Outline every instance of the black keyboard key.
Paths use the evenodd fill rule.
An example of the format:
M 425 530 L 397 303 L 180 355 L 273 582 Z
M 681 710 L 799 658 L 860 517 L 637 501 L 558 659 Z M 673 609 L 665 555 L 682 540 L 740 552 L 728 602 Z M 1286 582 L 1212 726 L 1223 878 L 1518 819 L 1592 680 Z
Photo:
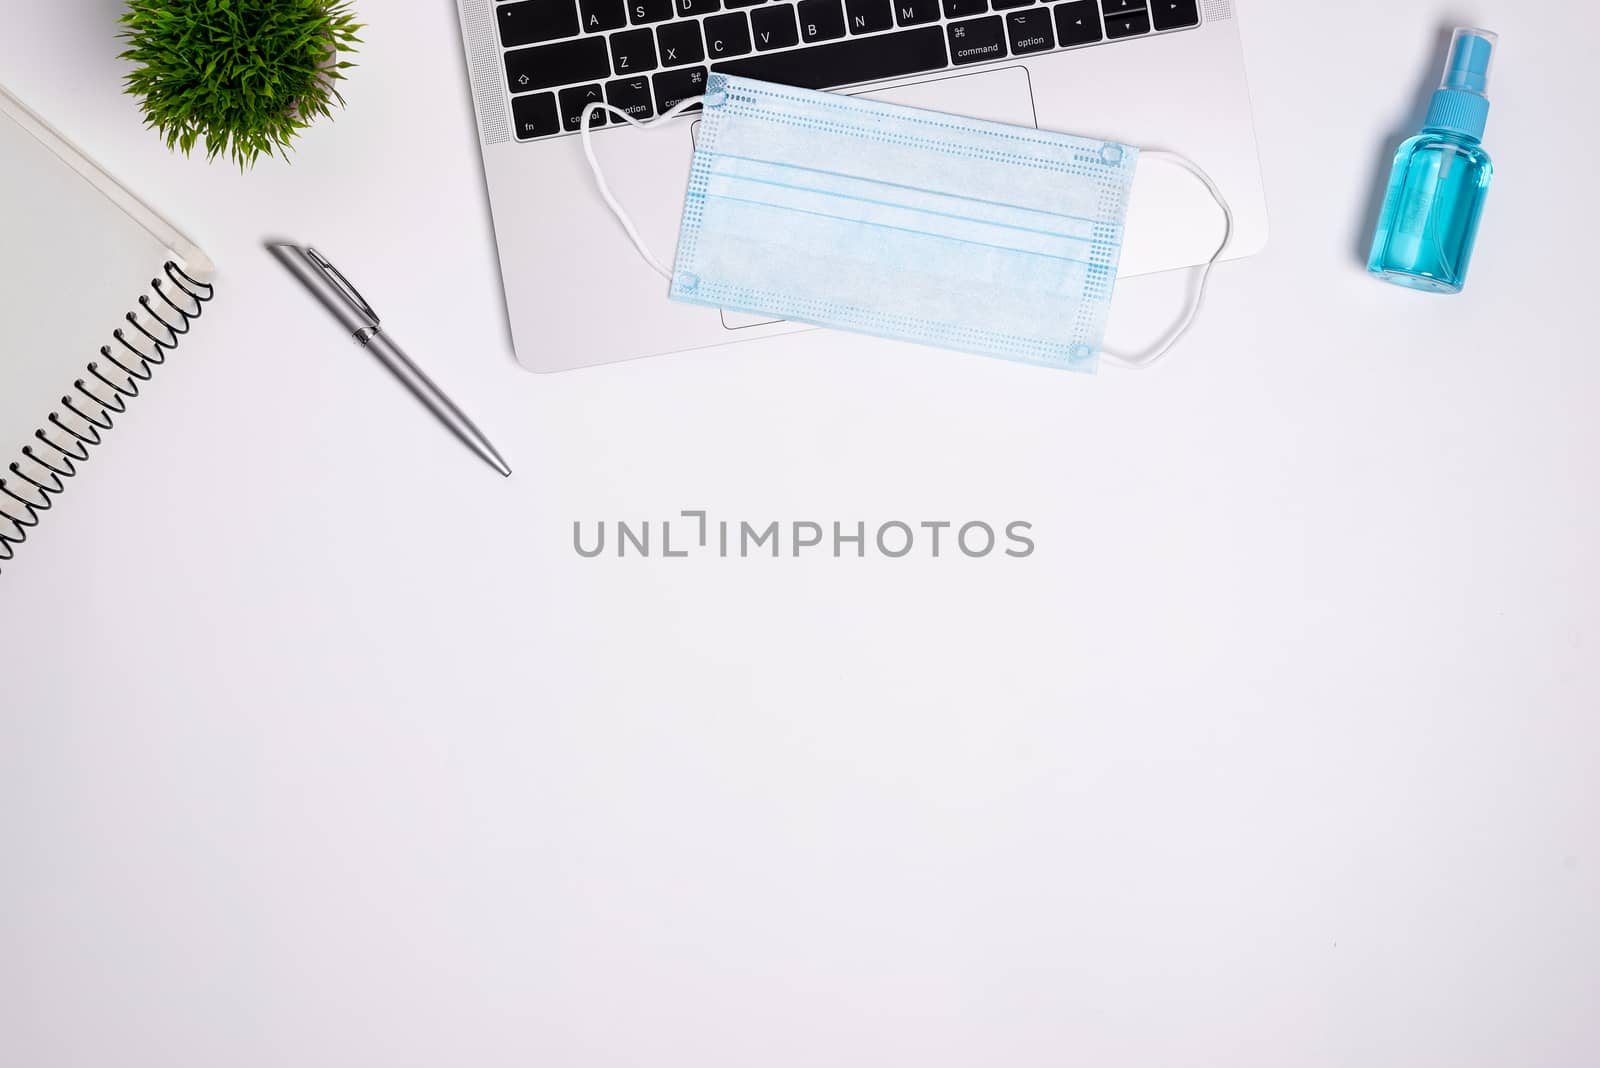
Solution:
M 897 23 L 903 27 L 938 21 L 940 17 L 939 0 L 893 0 Z
M 1144 12 L 1147 6 L 1146 0 L 1102 0 L 1102 8 L 1108 19 L 1111 15 Z
M 731 8 L 729 9 L 755 6 L 765 1 L 763 0 L 726 0 L 726 7 Z
M 564 130 L 573 131 L 579 129 L 583 111 L 589 103 L 604 101 L 601 85 L 597 83 L 560 90 L 559 96 L 561 119 Z M 590 128 L 596 128 L 606 124 L 608 113 L 603 110 L 597 110 L 590 118 Z
M 845 0 L 847 21 L 851 33 L 868 33 L 892 28 L 894 24 L 890 0 Z
M 610 38 L 611 53 L 615 72 L 621 76 L 653 70 L 658 64 L 654 44 L 654 32 L 646 27 L 613 34 Z
M 1118 39 L 1150 33 L 1150 18 L 1148 13 L 1142 11 L 1134 14 L 1118 15 L 1107 15 L 1105 23 L 1107 39 Z
M 707 55 L 713 60 L 750 53 L 752 45 L 747 17 L 743 12 L 735 12 L 706 19 L 704 25 Z
M 998 15 L 949 24 L 946 28 L 949 34 L 951 59 L 956 65 L 960 65 L 987 61 L 1006 56 L 1003 21 Z
M 662 26 L 657 29 L 659 58 L 662 66 L 671 67 L 701 62 L 706 58 L 699 25 L 691 21 L 681 21 Z
M 1019 56 L 1052 49 L 1056 46 L 1051 25 L 1051 15 L 1047 9 L 1041 7 L 1023 11 L 1014 11 L 1006 16 L 1006 24 L 1011 53 Z
M 644 77 L 615 80 L 607 83 L 605 87 L 607 102 L 637 119 L 643 120 L 653 116 L 651 89 L 649 79 Z
M 950 19 L 958 19 L 986 13 L 988 9 L 988 0 L 943 0 L 943 8 L 945 16 Z
M 800 0 L 798 11 L 802 42 L 809 44 L 845 36 L 845 26 L 839 0 Z
M 518 3 L 502 4 L 496 11 L 502 45 L 508 48 L 553 40 L 576 35 L 579 31 L 578 13 L 573 0 L 526 0 Z
M 1054 14 L 1057 38 L 1060 48 L 1099 42 L 1102 38 L 1100 15 L 1095 0 L 1074 0 L 1054 5 Z
M 513 93 L 605 78 L 611 74 L 605 39 L 600 37 L 588 37 L 566 42 L 532 47 L 506 53 L 505 60 L 509 83 Z
M 1035 0 L 993 0 L 992 6 L 995 11 L 1006 10 L 1031 5 Z
M 653 75 L 657 112 L 663 114 L 686 99 L 701 96 L 705 91 L 706 70 L 703 66 L 690 69 L 667 71 Z M 697 105 L 686 110 L 691 112 L 699 109 Z
M 518 139 L 523 140 L 544 136 L 560 132 L 561 125 L 557 112 L 556 97 L 551 93 L 545 92 L 513 98 L 513 115 L 515 132 Z
M 799 42 L 794 5 L 790 4 L 779 6 L 766 7 L 750 13 L 755 47 L 759 51 L 791 46 Z
M 1162 31 L 1195 26 L 1201 23 L 1197 0 L 1151 0 L 1151 11 L 1155 29 Z
M 629 7 L 630 20 L 635 25 L 647 24 L 665 20 L 672 17 L 673 13 L 674 0 L 626 0 Z
M 713 65 L 715 71 L 811 89 L 833 88 L 944 68 L 948 64 L 942 27 L 926 26 L 903 33 L 861 37 L 811 47 L 757 55 Z M 898 7 L 909 0 L 895 0 Z
M 627 20 L 625 0 L 579 0 L 580 19 L 584 32 L 600 32 L 619 28 L 625 25 Z
M 680 17 L 685 17 L 713 13 L 721 9 L 720 0 L 675 0 L 675 10 Z

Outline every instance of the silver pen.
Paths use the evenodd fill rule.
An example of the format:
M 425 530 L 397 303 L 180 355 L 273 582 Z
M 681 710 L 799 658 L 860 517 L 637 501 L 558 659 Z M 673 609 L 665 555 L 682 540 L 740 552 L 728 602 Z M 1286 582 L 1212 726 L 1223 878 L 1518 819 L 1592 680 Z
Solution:
M 374 309 L 336 267 L 314 248 L 285 244 L 273 244 L 268 247 L 288 269 L 307 287 L 353 336 L 355 340 L 372 353 L 422 401 L 451 431 L 504 476 L 510 476 L 511 470 L 486 437 L 471 421 L 380 328 L 380 320 Z

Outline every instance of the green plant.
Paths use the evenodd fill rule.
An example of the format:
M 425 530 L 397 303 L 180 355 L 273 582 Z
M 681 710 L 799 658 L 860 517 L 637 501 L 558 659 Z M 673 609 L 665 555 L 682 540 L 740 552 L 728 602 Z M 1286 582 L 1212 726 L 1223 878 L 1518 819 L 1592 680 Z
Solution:
M 126 91 L 141 98 L 146 125 L 163 133 L 168 146 L 188 154 L 202 138 L 208 160 L 226 153 L 243 169 L 275 152 L 287 158 L 287 148 L 298 133 L 345 102 L 335 86 L 353 64 L 344 59 L 361 41 L 348 0 L 132 0 L 121 19 L 129 46 L 121 57 L 139 65 L 126 78 Z

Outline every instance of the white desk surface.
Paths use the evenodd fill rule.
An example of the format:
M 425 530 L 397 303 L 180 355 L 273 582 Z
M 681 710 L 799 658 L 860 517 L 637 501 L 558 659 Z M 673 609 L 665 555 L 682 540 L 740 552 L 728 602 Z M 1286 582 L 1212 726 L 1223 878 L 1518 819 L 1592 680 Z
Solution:
M 512 363 L 452 3 L 373 4 L 347 111 L 250 175 L 169 156 L 124 96 L 111 3 L 15 5 L 0 41 L 0 79 L 180 222 L 221 264 L 220 300 L 0 581 L 0 1063 L 57 1066 L 976 1066 L 1573 1066 L 1600 1061 L 1600 362 L 1597 358 L 1593 5 L 1265 2 L 1241 5 L 1275 234 L 1265 255 L 1221 269 L 1192 339 L 1157 372 L 1088 378 L 825 333 L 539 378 Z M 1376 185 L 1453 19 L 1502 32 L 1488 145 L 1501 165 L 1467 294 L 1440 300 L 1372 283 L 1361 267 Z M 729 520 L 1029 520 L 1039 549 L 1026 559 L 579 559 L 573 521 L 662 519 L 697 507 Z M 320 244 L 388 311 L 396 334 L 484 426 L 518 471 L 505 482 L 448 437 L 313 307 L 260 245 L 271 234 Z M 1177 302 L 1171 280 L 1145 280 L 1120 291 L 1115 335 L 1148 333 Z

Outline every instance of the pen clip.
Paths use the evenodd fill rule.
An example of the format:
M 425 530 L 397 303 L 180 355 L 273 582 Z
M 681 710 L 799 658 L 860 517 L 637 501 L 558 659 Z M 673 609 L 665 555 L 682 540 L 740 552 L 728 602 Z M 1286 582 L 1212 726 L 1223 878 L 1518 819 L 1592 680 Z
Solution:
M 347 278 L 323 255 L 314 248 L 307 247 L 305 251 L 314 264 L 328 276 L 357 310 L 371 319 L 373 328 L 380 325 L 380 320 L 376 311 Z

